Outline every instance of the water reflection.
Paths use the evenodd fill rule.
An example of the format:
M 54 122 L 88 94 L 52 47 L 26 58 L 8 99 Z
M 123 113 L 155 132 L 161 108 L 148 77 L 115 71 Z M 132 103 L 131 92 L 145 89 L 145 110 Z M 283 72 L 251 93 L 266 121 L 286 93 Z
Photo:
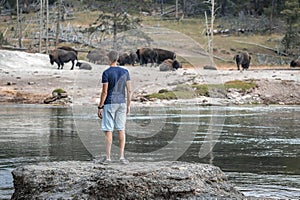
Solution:
M 24 164 L 28 164 L 46 161 L 67 160 L 83 160 L 92 159 L 90 155 L 82 144 L 78 136 L 73 121 L 71 109 L 58 108 L 34 107 L 22 105 L 18 106 L 1 106 L 0 108 L 0 179 L 0 199 L 9 199 L 13 191 L 13 182 L 11 172 L 14 168 Z
M 127 140 L 129 141 L 126 147 L 128 152 L 139 153 L 150 153 L 162 148 L 168 145 L 171 140 L 172 142 L 174 138 L 179 130 L 181 119 L 180 115 L 180 111 L 176 110 L 168 110 L 163 114 L 160 112 L 153 113 L 156 112 L 152 109 L 143 108 L 139 108 L 138 111 L 135 108 L 134 114 L 129 117 L 127 124 Z
M 149 108 L 133 108 L 127 123 L 127 137 L 126 156 L 133 161 L 147 161 L 171 159 L 192 162 L 210 163 L 220 167 L 229 176 L 229 180 L 235 184 L 244 194 L 259 197 L 272 197 L 296 199 L 300 197 L 300 172 L 299 165 L 300 161 L 299 154 L 300 107 L 204 107 L 181 106 L 181 107 Z M 104 137 L 100 130 L 100 124 L 94 107 L 71 108 L 52 108 L 21 105 L 23 106 L 0 106 L 0 199 L 9 199 L 13 191 L 11 172 L 16 166 L 44 161 L 71 160 L 92 160 L 93 156 L 104 152 Z M 118 141 L 115 137 L 113 157 L 118 158 Z
M 83 145 L 78 136 L 75 125 L 73 120 L 73 116 L 71 108 L 52 108 L 51 111 L 49 126 L 49 139 L 48 143 L 49 147 L 49 156 L 55 158 L 55 160 L 67 160 L 65 159 L 74 160 L 79 160 L 86 159 L 88 154 L 87 150 Z

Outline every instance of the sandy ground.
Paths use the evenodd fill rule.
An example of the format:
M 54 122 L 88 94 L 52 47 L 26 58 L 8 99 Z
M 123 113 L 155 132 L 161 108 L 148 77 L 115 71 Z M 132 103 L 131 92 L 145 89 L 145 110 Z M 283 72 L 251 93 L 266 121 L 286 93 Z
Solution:
M 240 72 L 235 69 L 235 66 L 227 66 L 217 70 L 203 70 L 202 67 L 195 67 L 183 68 L 176 71 L 162 72 L 156 67 L 125 66 L 130 71 L 133 89 L 133 105 L 144 105 L 163 104 L 183 102 L 188 103 L 213 104 L 238 104 L 253 103 L 276 104 L 300 104 L 300 70 L 287 68 L 281 69 L 277 67 L 267 67 L 270 69 L 263 69 L 256 67 L 247 71 Z M 72 63 L 67 63 L 63 70 L 57 70 L 57 65 L 51 65 L 49 61 L 48 55 L 40 54 L 30 54 L 23 52 L 0 50 L 0 103 L 14 103 L 43 104 L 45 98 L 50 97 L 53 90 L 59 88 L 64 89 L 68 94 L 72 103 L 67 103 L 68 105 L 77 104 L 98 104 L 101 88 L 101 73 L 109 66 L 104 66 L 92 64 L 93 70 L 79 70 L 76 66 L 74 70 L 70 70 Z M 179 84 L 206 83 L 210 84 L 219 83 L 223 83 L 231 80 L 254 80 L 258 85 L 256 89 L 242 93 L 235 90 L 226 92 L 225 96 L 220 98 L 215 98 L 199 97 L 187 100 L 163 101 L 156 100 L 146 101 L 141 97 L 146 94 L 157 92 L 161 89 L 166 89 L 171 90 Z M 66 103 L 66 101 L 60 103 Z

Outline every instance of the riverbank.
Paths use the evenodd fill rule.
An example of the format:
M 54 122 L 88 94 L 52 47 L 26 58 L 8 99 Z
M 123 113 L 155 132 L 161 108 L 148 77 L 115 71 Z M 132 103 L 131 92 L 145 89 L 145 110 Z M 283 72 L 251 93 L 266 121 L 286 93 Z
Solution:
M 130 71 L 133 88 L 133 105 L 141 106 L 173 104 L 181 103 L 202 105 L 261 104 L 300 105 L 300 71 L 296 68 L 292 69 L 285 67 L 279 69 L 275 67 L 262 68 L 254 67 L 247 71 L 237 71 L 234 66 L 221 67 L 217 70 L 206 70 L 199 67 L 184 67 L 176 71 L 162 72 L 157 68 L 134 66 L 125 66 Z M 45 99 L 51 97 L 53 90 L 60 88 L 66 91 L 70 99 L 53 103 L 54 105 L 59 104 L 64 104 L 68 105 L 77 104 L 93 104 L 97 105 L 101 90 L 101 74 L 108 66 L 103 66 L 91 64 L 93 69 L 89 71 L 76 68 L 70 71 L 71 63 L 67 63 L 63 70 L 57 70 L 55 65 L 50 65 L 48 56 L 43 54 L 30 54 L 23 52 L 0 50 L 0 103 L 27 104 L 44 104 Z M 250 81 L 255 83 L 256 87 L 249 90 L 229 89 L 216 91 L 212 89 L 209 96 L 182 97 L 181 96 L 174 100 L 147 99 L 143 97 L 147 94 L 156 93 L 163 89 L 166 90 L 174 90 L 178 85 L 193 84 L 223 84 L 232 80 Z

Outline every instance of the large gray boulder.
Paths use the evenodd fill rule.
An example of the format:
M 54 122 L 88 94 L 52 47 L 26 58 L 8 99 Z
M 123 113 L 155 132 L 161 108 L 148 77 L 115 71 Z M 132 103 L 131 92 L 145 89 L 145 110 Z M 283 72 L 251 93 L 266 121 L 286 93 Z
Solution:
M 225 175 L 218 167 L 206 164 L 196 164 L 181 162 L 134 162 L 127 165 L 122 165 L 118 163 L 114 163 L 110 165 L 104 165 L 93 162 L 67 161 L 62 162 L 55 162 L 43 163 L 36 165 L 30 165 L 17 168 L 13 172 L 15 191 L 11 199 L 242 199 L 245 197 L 229 184 Z

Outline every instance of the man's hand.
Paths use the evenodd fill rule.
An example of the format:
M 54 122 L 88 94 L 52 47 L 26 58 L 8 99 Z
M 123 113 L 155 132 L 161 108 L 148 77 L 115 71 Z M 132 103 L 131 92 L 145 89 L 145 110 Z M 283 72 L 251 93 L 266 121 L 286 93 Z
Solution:
M 103 109 L 98 109 L 98 116 L 101 120 L 102 118 L 102 113 Z

